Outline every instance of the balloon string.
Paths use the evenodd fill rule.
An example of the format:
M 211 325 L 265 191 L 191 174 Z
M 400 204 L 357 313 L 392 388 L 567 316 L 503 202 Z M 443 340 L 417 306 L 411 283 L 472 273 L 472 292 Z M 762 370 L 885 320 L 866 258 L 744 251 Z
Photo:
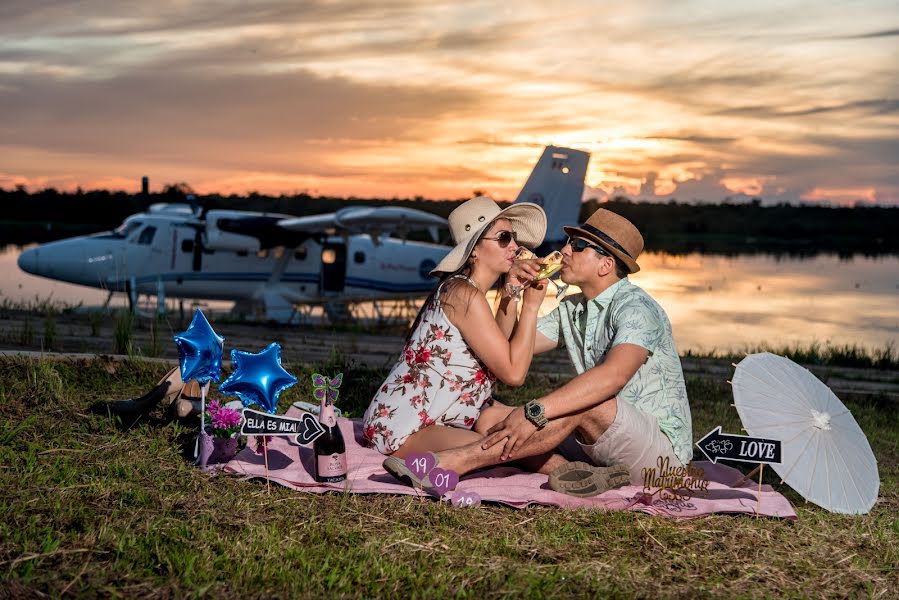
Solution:
M 199 454 L 199 446 L 200 436 L 205 430 L 205 399 L 207 390 L 210 385 L 208 381 L 206 384 L 201 386 L 201 410 L 200 414 L 201 418 L 201 422 L 200 433 L 197 437 L 195 444 L 194 458 L 198 458 Z

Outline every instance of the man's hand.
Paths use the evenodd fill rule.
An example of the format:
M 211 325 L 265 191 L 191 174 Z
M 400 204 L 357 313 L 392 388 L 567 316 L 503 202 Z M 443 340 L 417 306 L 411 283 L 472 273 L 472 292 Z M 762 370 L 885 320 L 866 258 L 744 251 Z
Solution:
M 487 449 L 505 440 L 505 445 L 502 451 L 501 460 L 505 461 L 514 458 L 515 452 L 520 449 L 527 440 L 537 431 L 537 427 L 525 417 L 524 407 L 517 407 L 504 420 L 491 427 L 487 432 L 487 437 L 482 444 L 482 449 Z

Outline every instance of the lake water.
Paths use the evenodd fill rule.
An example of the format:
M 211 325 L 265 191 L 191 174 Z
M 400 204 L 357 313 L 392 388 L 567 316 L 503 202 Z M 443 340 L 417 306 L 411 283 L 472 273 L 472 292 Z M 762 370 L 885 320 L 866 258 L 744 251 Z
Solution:
M 652 294 L 666 310 L 671 319 L 679 351 L 739 350 L 764 344 L 775 346 L 813 343 L 856 344 L 877 349 L 899 340 L 899 256 L 841 258 L 830 254 L 801 259 L 756 255 L 727 257 L 697 254 L 673 255 L 662 253 L 646 253 L 639 258 L 642 270 L 630 279 Z M 7 298 L 17 302 L 49 297 L 70 304 L 100 305 L 106 298 L 106 293 L 95 289 L 61 283 L 29 275 L 19 270 L 16 263 L 20 249 L 9 245 L 0 255 L 0 299 Z M 112 306 L 125 306 L 124 294 L 116 294 Z M 543 310 L 552 310 L 556 301 L 548 296 Z M 217 303 L 214 308 L 225 309 L 227 304 Z

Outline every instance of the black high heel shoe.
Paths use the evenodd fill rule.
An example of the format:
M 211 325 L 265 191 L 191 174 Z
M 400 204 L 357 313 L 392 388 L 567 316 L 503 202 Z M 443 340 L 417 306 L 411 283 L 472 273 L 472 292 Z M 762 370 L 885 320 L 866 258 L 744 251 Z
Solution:
M 169 371 L 155 387 L 139 398 L 94 403 L 90 408 L 91 412 L 119 418 L 124 426 L 131 426 L 143 416 L 149 413 L 161 404 L 170 405 L 180 396 L 185 386 L 181 378 L 179 366 Z

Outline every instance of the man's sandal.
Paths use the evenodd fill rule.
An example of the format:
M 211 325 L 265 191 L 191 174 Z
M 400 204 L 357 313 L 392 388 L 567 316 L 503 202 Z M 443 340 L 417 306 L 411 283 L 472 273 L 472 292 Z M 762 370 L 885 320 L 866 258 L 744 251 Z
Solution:
M 609 490 L 630 484 L 630 476 L 628 468 L 622 464 L 617 464 L 606 467 L 598 467 L 582 461 L 568 463 L 557 468 L 549 475 L 549 487 L 555 491 L 570 495 L 584 497 L 597 495 Z

